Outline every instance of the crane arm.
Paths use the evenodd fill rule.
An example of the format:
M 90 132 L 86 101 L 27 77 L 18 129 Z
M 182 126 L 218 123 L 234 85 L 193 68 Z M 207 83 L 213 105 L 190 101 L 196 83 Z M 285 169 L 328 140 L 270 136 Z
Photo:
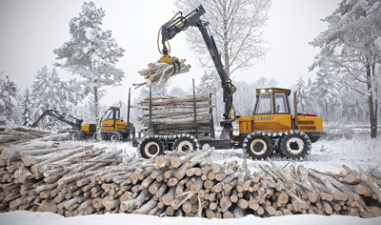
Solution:
M 169 40 L 175 37 L 180 32 L 185 30 L 189 27 L 197 27 L 202 35 L 204 41 L 206 45 L 215 67 L 219 76 L 221 80 L 221 84 L 223 89 L 223 100 L 225 104 L 224 121 L 223 123 L 231 124 L 231 122 L 235 119 L 233 115 L 234 110 L 233 107 L 233 95 L 236 90 L 235 86 L 231 82 L 230 76 L 225 69 L 223 64 L 221 60 L 221 56 L 214 41 L 213 36 L 210 35 L 207 28 L 208 23 L 202 20 L 201 21 L 201 16 L 206 12 L 202 5 L 201 5 L 188 14 L 184 16 L 182 12 L 178 12 L 171 20 L 164 24 L 161 28 L 161 38 L 162 48 L 161 52 L 163 55 L 159 62 L 167 62 L 169 63 L 174 61 L 178 58 L 172 57 L 169 54 L 170 52 L 166 44 Z
M 63 122 L 73 127 L 73 129 L 81 129 L 81 127 L 83 120 L 78 119 L 72 116 L 69 116 L 75 120 L 75 122 L 70 121 L 66 119 L 64 115 L 61 115 L 58 111 L 54 110 L 45 110 L 40 116 L 30 127 L 37 127 L 38 124 L 40 120 L 41 120 L 47 116 L 51 116 L 62 122 Z

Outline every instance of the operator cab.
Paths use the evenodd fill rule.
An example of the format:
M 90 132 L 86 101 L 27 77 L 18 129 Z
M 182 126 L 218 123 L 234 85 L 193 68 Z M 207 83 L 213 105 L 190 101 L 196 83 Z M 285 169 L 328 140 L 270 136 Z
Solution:
M 101 119 L 101 123 L 100 123 L 102 130 L 107 131 L 120 131 L 124 132 L 127 128 L 127 123 L 123 121 L 120 120 L 120 108 L 118 107 L 113 106 L 109 108 L 102 117 Z
M 112 120 L 119 120 L 120 118 L 120 108 L 118 107 L 111 107 L 105 112 L 106 113 L 102 116 L 101 121 Z
M 253 112 L 254 115 L 273 114 L 290 114 L 291 112 L 290 110 L 288 97 L 290 94 L 290 90 L 288 89 L 272 88 L 266 88 L 262 89 L 258 89 L 256 90 L 257 94 L 257 101 L 255 105 L 254 114 Z
M 265 88 L 261 89 L 257 89 L 256 94 L 257 98 L 254 110 L 253 115 L 249 116 L 241 116 L 239 119 L 239 129 L 241 137 L 242 138 L 251 133 L 255 131 L 266 131 L 272 132 L 287 131 L 292 129 L 293 125 L 293 121 L 288 97 L 291 92 L 289 89 L 273 88 Z

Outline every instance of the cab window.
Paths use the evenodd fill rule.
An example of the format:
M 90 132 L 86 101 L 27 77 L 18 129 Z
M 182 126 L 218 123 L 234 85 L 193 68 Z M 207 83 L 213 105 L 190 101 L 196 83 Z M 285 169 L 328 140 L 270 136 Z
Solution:
M 115 112 L 115 119 L 118 120 L 120 119 L 120 112 L 121 111 L 117 110 Z
M 275 113 L 284 114 L 282 113 L 287 114 L 289 113 L 289 109 L 288 108 L 286 94 L 284 93 L 275 93 Z
M 256 114 L 269 114 L 273 113 L 272 110 L 271 97 L 271 93 L 264 93 L 260 95 L 260 97 L 256 111 Z
M 112 120 L 113 118 L 113 114 L 114 110 L 108 110 L 102 118 L 102 121 L 108 120 Z

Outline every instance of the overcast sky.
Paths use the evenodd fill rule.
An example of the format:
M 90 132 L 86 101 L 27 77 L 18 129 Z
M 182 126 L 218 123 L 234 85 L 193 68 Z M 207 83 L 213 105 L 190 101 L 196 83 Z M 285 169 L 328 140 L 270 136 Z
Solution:
M 53 50 L 60 47 L 66 41 L 70 40 L 69 27 L 69 21 L 80 13 L 84 0 L 0 0 L 0 71 L 4 71 L 17 85 L 22 91 L 31 85 L 39 69 L 46 64 L 50 72 L 56 60 Z M 232 79 L 252 82 L 261 77 L 273 78 L 278 82 L 278 86 L 287 88 L 294 84 L 299 77 L 314 78 L 314 73 L 308 72 L 308 68 L 313 62 L 314 56 L 320 51 L 307 44 L 326 28 L 326 24 L 320 20 L 331 14 L 336 8 L 340 0 L 273 0 L 269 14 L 270 18 L 266 30 L 265 38 L 268 43 L 269 50 L 263 61 L 250 70 L 244 71 L 237 71 Z M 157 50 L 156 43 L 157 32 L 161 25 L 169 20 L 176 11 L 172 0 L 94 0 L 97 6 L 102 8 L 107 12 L 103 22 L 103 29 L 112 31 L 120 47 L 125 49 L 125 55 L 117 65 L 125 71 L 125 78 L 121 87 L 107 89 L 107 99 L 116 99 L 113 103 L 120 99 L 125 101 L 128 88 L 134 83 L 143 81 L 137 71 L 146 67 L 148 63 L 156 61 L 160 56 Z M 184 34 L 180 34 L 171 41 L 172 55 L 185 59 L 192 65 L 191 72 L 175 77 L 171 82 L 171 87 L 180 87 L 189 88 L 193 77 L 197 82 L 202 75 L 202 70 L 199 68 L 192 52 L 186 45 Z M 76 75 L 72 75 L 62 70 L 56 69 L 64 81 Z M 138 91 L 133 91 L 133 95 L 138 95 Z

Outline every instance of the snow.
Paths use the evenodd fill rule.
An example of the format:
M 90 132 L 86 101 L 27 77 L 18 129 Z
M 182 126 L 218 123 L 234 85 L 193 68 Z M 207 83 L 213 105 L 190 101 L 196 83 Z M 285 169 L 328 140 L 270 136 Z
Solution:
M 377 225 L 381 224 L 381 218 L 362 219 L 362 218 L 346 216 L 328 216 L 306 215 L 287 216 L 277 217 L 263 218 L 252 216 L 248 216 L 238 219 L 214 219 L 198 218 L 176 217 L 167 217 L 159 218 L 154 216 L 150 216 L 129 214 L 111 214 L 97 215 L 81 216 L 65 218 L 65 217 L 51 213 L 36 213 L 24 211 L 18 211 L 14 212 L 4 213 L 0 214 L 0 225 L 32 225 L 36 224 L 43 225 L 49 225 L 53 224 L 58 225 L 102 225 L 106 224 L 111 225 L 125 225 L 129 224 L 138 225 L 169 225 L 173 224 L 192 225 L 196 224 L 201 225 L 226 225 L 235 223 L 242 225 L 271 225 L 275 224 L 280 225 L 305 225 L 308 220 L 308 225 L 326 225 L 333 224 L 337 225 L 341 224 L 350 225 Z
M 95 29 L 91 28 L 86 28 L 85 32 L 85 36 L 88 40 L 93 41 L 97 38 L 96 37 L 97 33 Z
M 381 224 L 381 217 L 367 219 L 348 216 L 341 216 L 299 215 L 263 218 L 252 216 L 236 219 L 214 219 L 178 217 L 165 217 L 161 218 L 153 216 L 128 214 L 112 214 L 80 216 L 66 218 L 57 214 L 22 211 L 16 211 L 14 212 L 0 213 L 0 225 L 24 225 L 33 224 L 46 225 L 51 224 L 74 225 L 96 225 L 105 224 L 114 225 L 129 224 L 148 225 L 146 224 L 165 225 L 175 224 L 190 225 L 197 224 L 202 225 L 206 224 L 211 225 L 216 224 L 220 225 L 236 223 L 242 225 L 250 224 L 263 225 L 277 224 L 280 225 L 303 225 L 307 223 L 310 225 L 340 224 L 351 225 L 371 225 Z M 313 144 L 311 153 L 305 161 L 294 163 L 304 165 L 305 167 L 314 168 L 324 171 L 329 171 L 338 172 L 343 170 L 342 165 L 344 164 L 348 166 L 352 169 L 361 170 L 367 170 L 371 168 L 375 168 L 380 169 L 381 161 L 381 138 L 371 139 L 366 136 L 356 135 L 353 139 L 340 138 L 333 140 L 321 140 Z M 216 150 L 212 156 L 213 160 L 217 163 L 221 163 L 234 160 L 239 162 L 242 161 L 244 154 L 241 148 L 236 150 Z M 108 146 L 110 151 L 118 149 L 122 149 L 124 153 L 124 157 L 129 158 L 136 156 L 136 149 L 129 143 L 94 143 L 97 145 L 104 146 Z M 251 170 L 258 170 L 258 164 L 270 162 L 248 160 L 248 165 Z M 272 159 L 276 164 L 285 165 L 291 162 L 283 160 Z

